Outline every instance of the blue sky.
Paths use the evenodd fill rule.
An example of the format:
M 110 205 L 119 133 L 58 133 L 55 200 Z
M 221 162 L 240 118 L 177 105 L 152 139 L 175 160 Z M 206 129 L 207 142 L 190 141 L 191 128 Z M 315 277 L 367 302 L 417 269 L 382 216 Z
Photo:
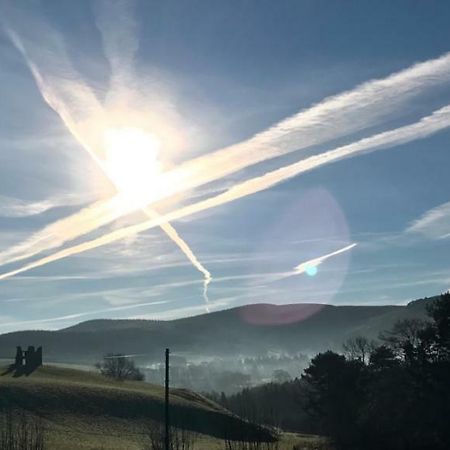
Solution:
M 225 165 L 232 145 L 239 144 L 231 162 L 237 167 L 220 176 L 221 167 L 195 165 L 212 179 L 185 188 L 154 206 L 164 214 L 230 189 L 236 184 L 299 161 L 391 131 L 382 147 L 371 143 L 350 157 L 333 159 L 247 196 L 176 219 L 171 223 L 212 277 L 208 292 L 210 310 L 261 302 L 278 303 L 314 302 L 340 304 L 398 304 L 444 291 L 450 288 L 450 167 L 448 112 L 445 108 L 450 104 L 450 62 L 445 59 L 450 49 L 450 3 L 443 1 L 356 1 L 272 1 L 61 2 L 57 1 L 1 2 L 0 61 L 0 276 L 60 250 L 149 219 L 139 209 L 114 216 L 82 235 L 53 235 L 53 224 L 79 215 L 116 195 L 107 179 L 87 150 L 100 126 L 96 111 L 115 111 L 120 128 L 141 125 L 160 140 L 159 157 L 168 172 L 223 148 Z M 58 328 L 93 318 L 173 318 L 205 312 L 202 275 L 163 230 L 156 228 L 0 280 L 0 331 L 29 328 Z M 438 111 L 437 128 L 427 120 L 403 139 L 403 130 Z M 295 267 L 309 261 L 316 271 L 297 273 Z M 275 157 L 255 157 L 251 165 L 241 161 L 272 151 Z M 376 83 L 400 72 L 391 91 L 390 82 Z M 356 104 L 341 94 L 359 92 Z M 330 96 L 338 96 L 334 110 L 329 113 Z M 40 253 L 28 254 L 31 238 Z M 322 108 L 320 115 L 310 119 L 315 104 Z M 428 62 L 423 77 L 415 64 Z M 354 247 L 335 255 L 327 256 L 354 243 Z M 287 134 L 285 118 L 293 118 Z M 271 126 L 282 123 L 277 132 Z

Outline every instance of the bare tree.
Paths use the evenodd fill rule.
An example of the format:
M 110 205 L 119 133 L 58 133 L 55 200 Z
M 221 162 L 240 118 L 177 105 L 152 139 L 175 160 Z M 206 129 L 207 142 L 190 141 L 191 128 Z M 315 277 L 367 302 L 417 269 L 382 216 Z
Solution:
M 391 330 L 380 334 L 380 339 L 389 347 L 397 353 L 402 351 L 407 343 L 415 347 L 418 345 L 420 338 L 420 332 L 424 329 L 428 322 L 422 319 L 413 318 L 411 319 L 404 319 L 396 322 Z
M 109 354 L 104 357 L 103 363 L 97 363 L 96 366 L 100 371 L 102 375 L 118 380 L 133 380 L 140 381 L 144 380 L 144 375 L 135 365 L 133 360 L 121 354 Z
M 349 359 L 358 360 L 364 363 L 368 362 L 370 354 L 376 346 L 376 342 L 367 338 L 363 336 L 355 336 L 348 339 L 344 342 L 343 347 L 344 352 Z

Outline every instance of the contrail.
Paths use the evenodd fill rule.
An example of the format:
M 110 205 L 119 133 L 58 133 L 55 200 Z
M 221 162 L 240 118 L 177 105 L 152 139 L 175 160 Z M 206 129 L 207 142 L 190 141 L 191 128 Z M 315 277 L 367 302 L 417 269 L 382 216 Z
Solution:
M 132 84 L 135 53 L 139 45 L 136 35 L 136 23 L 130 9 L 130 4 L 122 1 L 107 2 L 103 1 L 97 11 L 97 18 L 96 22 L 101 34 L 104 52 L 110 64 L 111 70 L 110 88 L 108 93 L 110 102 L 118 98 L 119 102 L 131 94 L 128 85 Z M 208 295 L 208 286 L 212 279 L 211 273 L 204 267 L 185 240 L 181 237 L 175 228 L 169 222 L 160 224 L 162 229 L 179 248 L 191 263 L 203 276 L 203 296 L 206 306 L 209 302 Z M 157 219 L 159 214 L 148 207 L 141 210 L 151 219 Z M 105 174 L 110 178 L 107 171 L 102 167 Z
M 72 89 L 66 89 L 62 86 L 59 93 L 46 82 L 40 71 L 29 55 L 17 34 L 8 28 L 8 34 L 16 47 L 22 54 L 30 70 L 45 101 L 60 117 L 65 125 L 75 138 L 94 160 L 111 182 L 115 185 L 104 166 L 102 155 L 99 151 L 99 146 L 95 141 L 95 137 L 89 136 L 87 124 L 89 120 L 82 122 L 76 120 L 73 109 L 73 104 L 79 105 L 80 110 L 84 102 L 86 110 L 96 119 L 106 123 L 105 115 L 102 107 L 95 96 L 87 85 L 79 80 L 75 75 L 75 71 L 66 60 L 65 72 L 71 74 Z M 7 263 L 31 257 L 42 251 L 59 246 L 63 243 L 59 240 L 53 240 L 47 229 L 44 230 L 25 242 L 12 248 L 0 255 L 0 262 Z M 207 304 L 209 300 L 207 294 L 208 286 L 212 279 L 211 274 L 201 263 L 188 245 L 170 223 L 161 223 L 160 227 L 179 248 L 192 264 L 204 277 L 203 296 Z M 136 209 L 120 207 L 111 213 L 100 218 L 94 223 L 88 215 L 84 216 L 84 209 L 74 217 L 87 222 L 85 227 L 81 227 L 78 220 L 77 225 L 78 235 L 67 233 L 65 242 L 71 240 L 110 222 Z M 157 212 L 147 207 L 141 210 L 151 219 L 157 216 Z M 55 222 L 56 227 L 60 228 L 68 225 L 70 219 Z M 58 84 L 55 78 L 53 86 Z M 70 102 L 65 101 L 67 96 Z M 111 69 L 118 65 L 114 64 Z M 46 235 L 46 239 L 41 238 Z
M 321 264 L 328 259 L 339 254 L 349 251 L 357 245 L 357 243 L 353 243 L 335 251 L 310 260 L 305 262 L 301 263 L 295 267 L 293 271 L 287 274 L 286 276 L 298 275 L 307 272 L 309 268 L 313 267 L 315 268 Z
M 335 120 L 330 120 L 331 114 L 338 114 L 341 120 L 349 115 L 349 111 L 369 110 L 370 115 L 380 115 L 377 111 L 370 113 L 370 107 L 379 104 L 380 99 L 395 96 L 389 103 L 390 108 L 394 102 L 401 103 L 395 94 L 406 92 L 410 96 L 427 87 L 445 79 L 445 69 L 450 74 L 450 56 L 446 54 L 440 58 L 419 64 L 382 80 L 368 82 L 352 91 L 347 92 L 325 100 L 309 109 L 281 122 L 267 131 L 255 136 L 256 142 L 269 141 L 271 133 L 279 139 L 283 130 L 292 134 L 295 122 L 299 131 L 307 131 L 306 136 L 312 136 L 307 127 L 319 132 L 319 140 L 324 141 L 322 130 L 314 126 L 322 122 L 335 124 Z M 224 169 L 220 162 L 226 157 L 228 149 L 224 149 L 183 164 L 175 170 L 163 175 L 166 196 L 173 195 L 180 191 L 207 183 L 242 167 L 245 155 L 235 156 L 236 162 L 231 168 Z M 75 137 L 90 154 L 101 168 L 103 162 L 78 130 L 82 125 L 72 120 L 73 114 L 67 110 L 66 102 L 57 101 L 59 96 L 49 84 L 45 82 L 37 68 L 32 62 L 17 36 L 10 31 L 12 40 L 22 53 L 30 68 L 45 99 L 59 114 L 65 124 Z M 80 96 L 87 105 L 87 110 L 96 117 L 102 116 L 102 109 L 89 88 L 82 83 L 71 85 L 70 93 L 72 104 L 81 104 Z M 352 121 L 346 127 L 334 129 L 338 135 L 355 126 L 361 118 L 350 113 Z M 31 256 L 45 249 L 40 247 L 38 251 L 24 253 L 24 256 L 15 260 Z M 253 141 L 252 140 L 236 145 L 243 150 Z M 118 217 L 105 217 L 101 224 L 105 224 Z M 76 222 L 82 236 L 84 229 L 90 230 L 92 226 L 83 229 L 80 225 L 81 221 Z M 47 249 L 60 245 L 60 241 L 53 241 Z M 302 144 L 296 143 L 297 148 L 306 146 L 308 142 L 302 140 Z M 347 104 L 350 101 L 359 101 L 356 106 Z M 66 241 L 73 239 L 74 235 L 68 235 Z M 407 89 L 400 83 L 407 83 Z M 76 214 L 73 220 L 79 220 Z M 382 110 L 386 113 L 386 105 Z M 131 211 L 123 211 L 123 215 Z M 90 220 L 89 215 L 86 220 Z
M 435 207 L 427 211 L 414 221 L 406 228 L 405 232 L 410 233 L 419 233 L 429 238 L 436 240 L 450 238 L 450 202 L 446 202 Z
M 110 65 L 111 70 L 110 87 L 108 94 L 108 99 L 111 103 L 115 100 L 121 101 L 131 95 L 129 86 L 133 84 L 134 75 L 133 71 L 135 54 L 139 46 L 136 30 L 137 25 L 129 3 L 121 1 L 103 1 L 97 10 L 96 19 L 97 26 L 101 34 L 104 53 Z M 172 241 L 176 244 L 191 263 L 203 276 L 203 296 L 206 306 L 209 302 L 208 295 L 208 286 L 212 279 L 211 274 L 203 265 L 186 242 L 169 222 L 160 224 L 162 229 Z M 148 207 L 141 210 L 151 219 L 159 217 L 157 212 Z M 107 171 L 103 171 L 108 175 Z
M 381 121 L 388 113 L 394 111 L 407 100 L 420 94 L 427 89 L 450 79 L 450 54 L 445 54 L 439 58 L 415 65 L 402 71 L 395 73 L 384 79 L 369 81 L 351 90 L 326 99 L 316 105 L 280 122 L 276 125 L 244 142 L 192 160 L 167 173 L 161 175 L 161 184 L 165 187 L 156 195 L 149 193 L 148 203 L 177 194 L 215 180 L 258 162 L 329 140 L 355 131 Z M 106 125 L 106 113 L 89 87 L 78 79 L 60 44 L 61 38 L 57 39 L 52 30 L 44 24 L 40 24 L 43 33 L 49 41 L 45 47 L 49 47 L 58 57 L 58 66 L 66 77 L 51 76 L 46 80 L 31 59 L 21 41 L 15 33 L 9 30 L 10 38 L 23 55 L 45 100 L 59 115 L 68 128 L 75 137 L 97 162 L 101 163 L 102 155 L 99 151 L 98 130 L 92 128 L 92 122 L 96 123 L 96 128 Z M 46 60 L 45 67 L 52 67 L 52 60 Z M 36 46 L 36 42 L 30 41 L 27 46 Z M 41 52 L 41 47 L 35 47 L 35 52 Z M 129 39 L 132 48 L 137 44 Z M 114 67 L 118 70 L 119 64 L 116 60 Z M 110 50 L 110 60 L 115 60 Z M 111 219 L 105 218 L 103 225 Z M 83 228 L 79 227 L 81 237 Z M 73 239 L 71 235 L 66 241 Z M 56 246 L 51 244 L 48 249 Z
M 317 271 L 317 267 L 325 261 L 332 257 L 348 251 L 358 245 L 357 243 L 353 243 L 344 247 L 324 255 L 319 256 L 303 262 L 299 264 L 289 271 L 273 273 L 266 277 L 265 281 L 271 283 L 286 279 L 293 276 L 300 275 L 306 272 L 309 275 L 314 276 Z
M 369 81 L 351 90 L 326 99 L 314 106 L 302 111 L 244 142 L 182 164 L 174 170 L 162 176 L 162 184 L 169 189 L 155 198 L 149 193 L 149 203 L 205 184 L 259 162 L 343 136 L 383 121 L 388 115 L 398 111 L 399 107 L 412 98 L 421 94 L 425 90 L 450 80 L 450 54 L 445 54 L 439 58 L 420 63 L 382 79 Z M 51 76 L 43 77 L 27 53 L 24 46 L 14 33 L 10 32 L 13 41 L 24 56 L 44 97 L 51 107 L 57 111 L 70 130 L 95 159 L 100 159 L 97 155 L 98 147 L 98 130 L 107 124 L 107 114 L 87 85 L 79 80 L 61 48 L 60 39 L 55 39 L 54 32 L 50 33 L 41 33 L 50 41 L 50 48 L 58 55 L 64 57 L 62 63 L 59 58 L 57 66 L 64 76 Z M 29 40 L 28 45 L 43 56 L 41 49 L 33 40 Z M 206 276 L 207 271 L 203 268 L 206 288 L 209 282 Z M 131 42 L 131 46 L 136 46 L 136 42 Z M 46 57 L 53 52 L 47 52 Z
M 274 282 L 290 277 L 298 275 L 305 273 L 309 273 L 309 270 L 315 270 L 321 264 L 325 261 L 332 257 L 348 251 L 357 246 L 357 243 L 353 243 L 335 251 L 329 253 L 309 260 L 301 263 L 296 266 L 293 270 L 289 271 L 283 273 L 275 274 L 270 278 L 270 282 Z M 312 275 L 316 274 L 314 272 Z
M 224 204 L 269 188 L 283 181 L 326 164 L 363 153 L 406 143 L 413 140 L 425 138 L 450 126 L 450 105 L 448 105 L 412 124 L 401 127 L 365 138 L 353 143 L 310 157 L 295 163 L 267 173 L 261 176 L 237 184 L 223 193 L 213 197 L 179 209 L 152 220 L 120 229 L 93 240 L 64 249 L 54 254 L 31 263 L 13 271 L 0 275 L 0 280 L 8 278 L 15 275 L 44 265 L 54 261 L 105 245 L 160 225 L 161 222 L 172 221 Z
M 180 165 L 167 175 L 167 180 L 164 184 L 173 195 L 177 192 L 177 186 L 181 189 L 190 189 L 211 182 L 255 164 L 293 152 L 326 142 L 356 132 L 384 121 L 409 100 L 422 94 L 426 90 L 441 83 L 450 82 L 450 52 L 439 58 L 420 63 L 382 79 L 368 81 L 353 89 L 325 99 L 319 103 L 286 119 L 245 141 L 192 160 Z
M 24 241 L 0 252 L 0 264 L 6 264 L 29 258 L 44 251 L 63 245 L 66 242 L 88 233 L 119 218 L 124 214 L 123 202 L 118 195 L 106 201 L 99 201 L 81 210 L 76 214 L 60 220 L 48 225 L 41 230 L 35 233 Z
M 209 302 L 208 293 L 208 286 L 212 280 L 211 274 L 201 263 L 196 256 L 192 251 L 188 244 L 181 238 L 175 228 L 168 222 L 163 222 L 159 225 L 166 233 L 178 246 L 188 259 L 199 272 L 203 274 L 203 297 L 205 301 L 207 313 L 209 310 L 208 304 Z M 147 215 L 151 218 L 158 220 L 160 216 L 157 214 L 155 214 L 147 208 L 143 209 Z
M 450 81 L 450 52 L 439 58 L 420 63 L 382 79 L 370 80 L 349 91 L 327 98 L 314 106 L 302 111 L 243 142 L 194 159 L 183 164 L 163 176 L 161 181 L 166 189 L 165 197 L 194 188 L 218 179 L 257 163 L 334 139 L 380 123 L 407 102 L 432 87 Z M 99 127 L 104 126 L 106 112 L 98 105 L 98 101 L 86 85 L 78 80 L 64 53 L 58 52 L 58 65 L 63 61 L 64 73 L 70 73 L 69 83 L 65 77 L 61 86 L 61 78 L 50 77 L 51 84 L 43 78 L 27 54 L 23 45 L 13 33 L 13 41 L 21 51 L 31 68 L 41 91 L 54 110 L 63 109 L 61 116 L 73 133 L 84 143 L 83 136 L 88 136 L 90 142 L 84 144 L 85 148 L 92 149 L 98 144 Z M 88 116 L 74 125 L 84 128 L 81 137 L 73 127 L 73 122 L 64 109 L 68 104 L 75 105 L 77 116 L 81 113 L 83 103 L 87 105 Z M 58 51 L 58 40 L 48 43 L 54 51 Z M 158 200 L 150 192 L 148 203 Z

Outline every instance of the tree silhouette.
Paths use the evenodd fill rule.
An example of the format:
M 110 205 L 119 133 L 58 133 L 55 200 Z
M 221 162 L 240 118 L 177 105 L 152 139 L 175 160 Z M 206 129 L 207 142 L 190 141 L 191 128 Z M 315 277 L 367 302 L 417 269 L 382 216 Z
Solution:
M 349 359 L 357 359 L 364 363 L 366 363 L 372 350 L 376 347 L 376 342 L 367 338 L 363 336 L 357 336 L 349 338 L 345 341 L 343 345 L 343 349 L 345 353 Z
M 121 354 L 107 354 L 104 358 L 103 362 L 96 365 L 96 367 L 100 370 L 101 374 L 114 379 L 119 380 L 132 380 L 141 381 L 144 379 L 144 375 L 142 373 L 135 365 L 134 361 Z
M 357 338 L 346 344 L 348 358 L 330 351 L 317 355 L 306 370 L 302 378 L 306 383 L 307 394 L 305 405 L 306 411 L 319 425 L 320 432 L 331 437 L 338 449 L 424 450 L 429 449 L 442 450 L 450 448 L 450 429 L 448 420 L 450 416 L 450 294 L 443 294 L 427 308 L 431 321 L 401 321 L 394 325 L 393 329 L 382 336 L 384 344 L 376 347 L 366 354 L 366 340 Z

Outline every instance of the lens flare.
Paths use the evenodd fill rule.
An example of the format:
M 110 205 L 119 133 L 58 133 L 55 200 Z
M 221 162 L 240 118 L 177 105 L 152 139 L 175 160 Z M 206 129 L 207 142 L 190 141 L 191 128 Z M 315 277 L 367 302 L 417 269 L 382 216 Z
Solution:
M 310 265 L 306 267 L 305 271 L 307 275 L 312 277 L 316 275 L 318 271 L 318 270 L 317 266 L 313 265 Z

